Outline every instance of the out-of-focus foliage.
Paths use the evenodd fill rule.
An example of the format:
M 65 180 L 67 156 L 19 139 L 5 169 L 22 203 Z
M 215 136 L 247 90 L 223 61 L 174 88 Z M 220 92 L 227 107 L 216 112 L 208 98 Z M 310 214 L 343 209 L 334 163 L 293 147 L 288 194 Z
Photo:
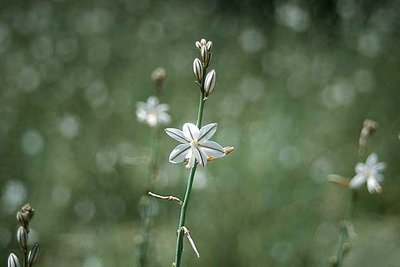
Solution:
M 355 163 L 359 161 L 357 142 L 363 119 L 372 118 L 381 126 L 369 142 L 367 152 L 375 152 L 387 165 L 383 195 L 369 195 L 363 187 L 354 224 L 357 235 L 345 266 L 399 266 L 400 240 L 400 139 L 400 91 L 400 2 L 395 0 L 381 1 L 197 1 L 64 1 L 4 1 L 0 4 L 0 263 L 5 265 L 9 252 L 17 250 L 15 212 L 26 202 L 30 202 L 37 212 L 31 223 L 31 241 L 40 241 L 42 249 L 37 266 L 135 266 L 135 239 L 139 225 L 138 202 L 145 188 L 147 168 L 142 159 L 150 154 L 150 129 L 135 120 L 135 105 L 155 92 L 150 77 L 151 70 L 160 65 L 167 69 L 167 83 L 162 101 L 171 105 L 172 127 L 179 128 L 185 121 L 195 122 L 198 94 L 191 68 L 196 52 L 193 43 L 203 37 L 214 42 L 212 67 L 216 69 L 218 77 L 216 90 L 206 104 L 204 122 L 218 122 L 220 127 L 214 139 L 223 145 L 235 145 L 235 151 L 227 157 L 211 163 L 197 174 L 188 214 L 187 224 L 202 256 L 198 260 L 187 245 L 182 259 L 185 266 L 324 266 L 337 246 L 338 228 L 349 195 L 347 190 L 327 182 L 326 177 L 330 172 L 353 177 Z M 152 266 L 169 266 L 173 260 L 178 209 L 175 204 L 156 201 L 157 207 L 151 246 Z M 156 192 L 182 197 L 187 174 L 183 166 L 168 164 L 168 154 L 175 144 L 166 134 L 161 139 L 162 174 Z

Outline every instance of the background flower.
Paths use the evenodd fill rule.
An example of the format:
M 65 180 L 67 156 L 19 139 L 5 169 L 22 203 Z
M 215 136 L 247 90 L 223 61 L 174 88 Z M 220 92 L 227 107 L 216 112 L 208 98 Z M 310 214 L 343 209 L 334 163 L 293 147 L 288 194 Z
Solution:
M 384 170 L 386 166 L 385 163 L 378 162 L 378 156 L 374 153 L 369 155 L 365 163 L 358 163 L 355 167 L 356 175 L 352 179 L 349 184 L 350 187 L 354 189 L 358 188 L 366 182 L 369 193 L 381 193 L 383 188 L 379 185 L 383 180 L 383 176 L 380 172 Z
M 141 102 L 137 102 L 137 109 L 136 114 L 139 121 L 147 124 L 151 127 L 155 127 L 161 124 L 168 124 L 171 119 L 167 112 L 169 110 L 169 106 L 166 104 L 159 104 L 158 98 L 154 96 L 148 98 L 147 103 Z

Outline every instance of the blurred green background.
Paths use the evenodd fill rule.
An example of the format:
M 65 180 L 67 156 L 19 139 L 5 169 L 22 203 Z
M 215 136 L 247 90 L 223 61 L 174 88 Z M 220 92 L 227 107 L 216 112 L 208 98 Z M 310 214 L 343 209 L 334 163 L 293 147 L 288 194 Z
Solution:
M 155 92 L 150 76 L 154 68 L 162 66 L 167 70 L 166 87 L 162 101 L 170 105 L 171 127 L 180 128 L 184 122 L 195 122 L 197 112 L 198 90 L 193 81 L 192 62 L 197 53 L 193 43 L 203 37 L 214 42 L 212 66 L 217 72 L 217 88 L 206 104 L 204 122 L 219 122 L 219 129 L 213 139 L 223 145 L 233 145 L 236 149 L 230 156 L 198 169 L 189 207 L 187 224 L 202 256 L 199 260 L 185 243 L 183 266 L 326 266 L 338 243 L 338 224 L 343 217 L 349 190 L 327 182 L 326 178 L 331 172 L 352 178 L 358 158 L 358 138 L 364 118 L 377 120 L 380 126 L 368 146 L 367 153 L 374 152 L 387 164 L 383 195 L 371 195 L 362 187 L 354 222 L 357 236 L 344 266 L 399 266 L 400 258 L 400 111 L 400 2 L 395 0 L 285 1 L 130 1 L 126 0 L 110 1 L 19 1 L 1 0 L 0 8 L 0 264 L 5 266 L 9 252 L 19 252 L 15 236 L 17 225 L 15 214 L 27 201 L 37 210 L 32 222 L 31 241 L 40 241 L 42 251 L 36 266 L 135 266 L 136 237 L 140 226 L 138 202 L 145 189 L 147 168 L 141 159 L 150 153 L 150 128 L 136 121 L 136 101 L 144 101 Z M 170 266 L 173 260 L 179 209 L 175 204 L 155 200 L 157 206 L 150 249 L 152 266 Z M 177 143 L 163 133 L 161 137 L 161 178 L 155 192 L 183 197 L 187 173 L 183 166 L 170 164 L 167 157 Z

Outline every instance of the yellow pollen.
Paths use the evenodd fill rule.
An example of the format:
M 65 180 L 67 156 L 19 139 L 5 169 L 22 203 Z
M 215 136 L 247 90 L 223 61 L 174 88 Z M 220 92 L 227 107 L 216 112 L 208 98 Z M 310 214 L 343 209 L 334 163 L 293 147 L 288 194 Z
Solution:
M 196 140 L 192 140 L 190 143 L 191 146 L 196 147 L 198 146 L 198 141 Z

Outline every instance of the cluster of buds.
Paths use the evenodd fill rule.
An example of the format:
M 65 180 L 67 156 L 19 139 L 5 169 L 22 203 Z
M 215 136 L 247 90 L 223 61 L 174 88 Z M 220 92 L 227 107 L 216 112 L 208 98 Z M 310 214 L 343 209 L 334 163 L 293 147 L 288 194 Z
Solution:
M 211 70 L 210 72 L 206 74 L 206 68 L 210 65 L 212 54 L 212 41 L 207 41 L 204 39 L 199 40 L 201 41 L 196 41 L 195 45 L 200 51 L 200 56 L 201 60 L 197 58 L 194 59 L 193 64 L 193 71 L 196 81 L 199 85 L 206 99 L 210 95 L 215 88 L 216 82 L 216 74 L 215 70 Z
M 20 225 L 21 226 L 26 229 L 26 232 L 29 233 L 29 223 L 32 218 L 34 215 L 34 209 L 29 205 L 31 204 L 27 204 L 23 206 L 20 211 L 18 211 L 16 216 L 18 221 Z
M 207 41 L 204 39 L 199 40 L 201 41 L 196 41 L 195 43 L 196 47 L 200 50 L 200 53 L 204 69 L 205 68 L 207 68 L 211 60 L 212 52 L 211 53 L 212 48 L 212 44 L 213 45 L 211 41 Z
M 21 249 L 24 254 L 24 267 L 31 267 L 36 262 L 39 252 L 40 248 L 38 243 L 35 243 L 28 253 L 28 244 L 29 224 L 34 214 L 34 210 L 28 203 L 22 207 L 20 211 L 18 211 L 16 216 L 18 221 L 20 225 L 17 231 L 17 240 Z M 10 253 L 8 260 L 8 267 L 21 267 L 18 257 L 14 253 Z

